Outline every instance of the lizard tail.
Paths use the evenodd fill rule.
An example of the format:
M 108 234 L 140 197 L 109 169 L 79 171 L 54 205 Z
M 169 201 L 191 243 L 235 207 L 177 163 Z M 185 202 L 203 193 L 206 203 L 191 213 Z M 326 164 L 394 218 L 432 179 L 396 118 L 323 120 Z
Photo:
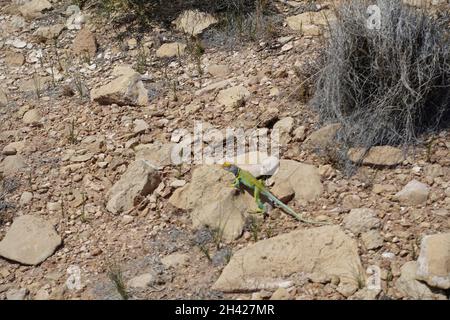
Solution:
M 308 220 L 302 217 L 298 214 L 291 208 L 285 204 L 277 198 L 271 193 L 267 192 L 268 193 L 264 194 L 274 205 L 280 208 L 287 213 L 299 221 L 310 224 L 318 224 L 320 225 L 329 224 L 328 222 L 324 222 Z

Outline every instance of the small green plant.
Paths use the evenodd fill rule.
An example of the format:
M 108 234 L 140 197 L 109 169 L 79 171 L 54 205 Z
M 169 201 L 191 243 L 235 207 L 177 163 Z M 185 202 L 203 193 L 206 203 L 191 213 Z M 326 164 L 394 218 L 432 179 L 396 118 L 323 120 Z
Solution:
M 91 63 L 91 57 L 88 51 L 86 50 L 85 50 L 80 53 L 80 58 L 83 63 L 90 65 Z
M 266 230 L 266 237 L 269 238 L 270 238 L 274 236 L 274 232 L 272 227 L 269 225 Z
M 65 209 L 64 194 L 61 198 L 61 216 L 64 217 L 65 215 Z
M 427 162 L 431 163 L 432 162 L 432 158 L 434 142 L 436 141 L 437 137 L 433 136 L 427 141 L 426 146 L 426 152 Z
M 366 283 L 366 279 L 364 270 L 361 267 L 356 261 L 349 261 L 348 264 L 349 269 L 350 273 L 348 277 L 346 277 L 346 278 L 357 285 L 358 289 L 361 289 L 365 287 Z
M 250 222 L 249 228 L 252 235 L 252 238 L 254 242 L 257 242 L 259 238 L 259 234 L 261 230 L 261 225 L 257 218 L 253 215 L 249 216 Z
M 129 299 L 129 294 L 126 287 L 123 277 L 122 271 L 119 265 L 115 263 L 109 266 L 108 275 L 109 278 L 113 283 L 117 291 L 124 301 Z
M 136 59 L 136 71 L 140 73 L 140 74 L 144 74 L 147 70 L 147 64 L 148 54 L 149 56 L 148 50 L 144 47 L 140 46 L 138 52 Z
M 75 89 L 79 96 L 81 100 L 83 100 L 89 96 L 89 91 L 86 86 L 83 77 L 78 71 L 74 71 L 72 75 L 71 75 L 73 79 L 73 84 L 75 88 Z
M 58 71 L 62 71 L 64 70 L 63 67 L 61 57 L 58 50 L 58 42 L 57 38 L 54 38 L 53 41 L 54 48 L 54 52 L 56 57 L 56 59 L 58 66 Z
M 391 268 L 389 267 L 387 271 L 386 282 L 386 287 L 388 290 L 394 278 Z
M 213 240 L 216 247 L 218 249 L 220 248 L 222 241 L 224 232 L 224 228 L 219 226 L 219 227 L 213 229 Z
M 209 250 L 209 249 L 206 245 L 202 244 L 200 244 L 199 247 L 200 250 L 205 256 L 208 260 L 210 263 L 212 260 Z
M 36 96 L 38 100 L 40 100 L 42 92 L 41 91 L 41 83 L 40 78 L 36 71 L 33 74 L 33 82 Z
M 74 117 L 71 121 L 71 123 L 69 129 L 69 133 L 68 137 L 69 143 L 74 144 L 78 143 L 77 142 L 78 134 L 76 131 L 76 123 Z
M 87 198 L 85 193 L 83 191 L 82 194 L 82 205 L 81 210 L 80 221 L 83 223 L 87 223 L 91 220 L 87 217 L 86 213 L 85 206 Z
M 226 252 L 225 259 L 227 265 L 230 261 L 233 255 L 231 248 L 230 250 L 227 250 Z
M 177 82 L 174 80 L 172 83 L 173 100 L 175 102 L 179 101 L 178 100 L 177 89 L 178 91 L 177 86 Z
M 193 57 L 196 67 L 197 71 L 200 76 L 203 75 L 203 70 L 201 66 L 201 58 L 204 53 L 205 53 L 205 49 L 201 41 L 198 37 L 193 37 L 193 38 L 190 45 L 190 51 Z
M 31 190 L 32 186 L 33 178 L 33 173 L 32 168 L 30 168 L 26 171 L 28 171 L 28 177 L 27 175 L 28 185 Z
M 56 87 L 56 81 L 55 76 L 54 65 L 53 60 L 51 60 L 50 65 L 50 70 L 52 81 L 52 86 L 55 87 Z

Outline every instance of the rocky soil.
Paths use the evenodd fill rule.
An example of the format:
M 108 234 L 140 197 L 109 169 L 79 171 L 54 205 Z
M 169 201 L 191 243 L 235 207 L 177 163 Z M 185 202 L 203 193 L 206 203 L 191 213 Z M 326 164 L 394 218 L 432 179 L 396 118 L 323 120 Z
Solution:
M 0 299 L 269 299 L 448 299 L 450 286 L 450 131 L 423 138 L 424 142 L 406 153 L 392 146 L 380 146 L 370 151 L 355 174 L 348 176 L 336 161 L 315 151 L 333 146 L 333 138 L 339 124 L 319 125 L 317 117 L 306 103 L 308 95 L 302 71 L 316 57 L 326 35 L 326 20 L 333 17 L 328 3 L 319 1 L 311 6 L 304 1 L 273 1 L 279 10 L 276 34 L 253 42 L 221 43 L 222 35 L 210 30 L 216 19 L 196 12 L 180 16 L 170 29 L 156 25 L 144 34 L 127 33 L 127 27 L 108 24 L 90 9 L 81 11 L 69 1 L 0 1 Z M 185 163 L 173 164 L 171 154 L 182 137 L 179 129 L 194 130 L 194 121 L 202 121 L 204 129 L 258 128 L 257 135 L 279 129 L 281 145 L 279 163 L 261 153 L 261 161 L 274 167 L 275 173 L 267 182 L 272 192 L 307 218 L 331 223 L 324 226 L 314 226 L 297 222 L 276 208 L 265 217 L 250 212 L 257 208 L 250 194 L 230 188 L 233 176 L 218 165 Z M 213 133 L 204 136 L 204 145 L 214 149 L 218 142 Z M 357 162 L 363 152 L 355 146 L 347 156 Z M 185 35 L 194 34 L 201 42 Z

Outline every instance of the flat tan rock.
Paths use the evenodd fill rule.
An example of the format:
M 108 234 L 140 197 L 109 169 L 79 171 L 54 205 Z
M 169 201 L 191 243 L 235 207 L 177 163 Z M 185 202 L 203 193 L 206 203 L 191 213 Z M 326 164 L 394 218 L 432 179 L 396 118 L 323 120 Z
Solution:
M 280 160 L 279 168 L 271 179 L 275 183 L 271 189 L 272 193 L 281 199 L 286 200 L 294 196 L 297 201 L 301 204 L 304 205 L 309 202 L 317 199 L 323 192 L 323 187 L 318 169 L 314 165 L 305 164 L 292 160 Z
M 24 159 L 19 155 L 10 155 L 12 156 L 8 156 L 1 162 L 0 163 L 0 172 L 3 172 L 4 175 L 12 175 L 19 172 L 24 170 L 24 169 L 28 167 Z
M 5 59 L 4 59 L 7 65 L 13 67 L 18 67 L 22 66 L 25 62 L 25 58 L 24 55 L 18 52 L 16 52 L 10 51 L 6 53 Z
M 162 45 L 161 46 L 156 52 L 156 56 L 160 58 L 171 58 L 179 56 L 183 56 L 185 53 L 186 48 L 186 44 L 178 42 L 173 42 L 175 43 L 166 43 Z
M 0 256 L 27 265 L 36 265 L 42 262 L 52 255 L 56 249 L 62 242 L 61 238 L 56 232 L 52 224 L 38 217 L 27 215 L 16 218 L 4 238 L 0 243 Z
M 42 26 L 37 29 L 33 34 L 38 40 L 42 41 L 46 41 L 56 39 L 58 38 L 65 26 L 64 24 L 57 24 L 53 25 L 47 26 Z
M 201 12 L 197 10 L 188 10 L 181 13 L 178 17 L 173 23 L 175 25 L 176 29 L 183 32 L 193 36 L 201 34 L 201 33 L 212 25 L 216 24 L 219 21 L 215 17 L 209 14 Z
M 423 183 L 416 180 L 411 180 L 408 184 L 404 186 L 402 190 L 395 194 L 395 198 L 401 203 L 405 205 L 419 205 L 424 203 L 427 201 L 430 191 L 430 187 Z
M 347 157 L 353 162 L 360 162 L 364 165 L 385 166 L 393 166 L 401 163 L 405 159 L 404 154 L 402 150 L 391 146 L 375 146 L 370 149 L 366 154 L 365 149 L 361 148 L 351 148 L 348 152 Z
M 231 71 L 229 67 L 227 65 L 217 64 L 213 64 L 209 66 L 208 65 L 207 72 L 210 74 L 215 77 L 225 77 L 229 75 Z
M 40 17 L 45 10 L 49 10 L 52 9 L 52 5 L 49 1 L 45 0 L 33 0 L 26 2 L 18 8 L 19 11 L 25 19 L 32 19 Z
M 97 45 L 95 36 L 88 28 L 82 28 L 78 33 L 72 44 L 72 50 L 75 55 L 83 56 L 87 56 L 91 58 L 95 57 L 97 50 Z
M 191 182 L 181 188 L 176 190 L 169 200 L 173 206 L 189 211 L 194 228 L 199 228 L 203 226 L 207 226 L 218 232 L 223 241 L 228 242 L 240 237 L 244 229 L 247 212 L 256 209 L 256 205 L 252 196 L 245 192 L 240 193 L 235 190 L 231 186 L 234 176 L 217 165 L 201 165 L 193 171 Z
M 338 131 L 341 127 L 341 125 L 336 123 L 334 124 L 330 124 L 323 127 L 317 130 L 307 137 L 302 146 L 309 149 L 322 149 L 326 148 L 335 144 L 334 139 Z
M 255 243 L 237 251 L 233 256 L 212 288 L 224 292 L 243 292 L 278 288 L 288 281 L 289 277 L 295 274 L 318 272 L 327 276 L 338 276 L 343 284 L 356 284 L 359 277 L 364 277 L 356 242 L 348 236 L 337 225 L 321 227 L 295 231 Z
M 442 289 L 450 289 L 450 233 L 444 233 L 440 234 L 435 234 L 426 236 L 422 239 L 420 253 L 417 262 L 417 279 L 425 281 L 429 286 Z
M 96 102 L 103 105 L 117 104 L 121 106 L 125 105 L 140 106 L 146 106 L 148 103 L 148 93 L 142 81 L 140 74 L 134 71 L 133 72 L 124 70 L 121 70 L 122 74 L 116 70 L 118 76 L 105 85 L 94 88 L 91 92 L 91 99 Z
M 422 282 L 416 279 L 417 273 L 417 261 L 409 261 L 404 264 L 401 268 L 401 276 L 396 280 L 395 285 L 396 289 L 400 291 L 404 295 L 411 298 L 415 299 L 426 300 L 430 300 L 435 298 L 434 294 L 428 286 Z
M 128 166 L 126 171 L 107 193 L 106 197 L 108 201 L 106 205 L 107 210 L 114 214 L 119 214 L 128 211 L 138 204 L 136 201 L 139 196 L 142 197 L 152 193 L 158 186 L 161 181 L 161 178 L 156 169 L 156 168 L 144 160 L 137 160 Z
M 246 100 L 250 97 L 250 93 L 244 86 L 240 85 L 236 86 L 226 89 L 220 91 L 217 97 L 218 102 L 226 107 L 232 107 L 242 100 Z

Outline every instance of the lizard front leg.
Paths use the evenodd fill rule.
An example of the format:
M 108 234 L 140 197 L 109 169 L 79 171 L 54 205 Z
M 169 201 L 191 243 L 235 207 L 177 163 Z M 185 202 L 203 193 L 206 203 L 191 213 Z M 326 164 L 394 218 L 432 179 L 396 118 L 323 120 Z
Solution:
M 237 176 L 231 186 L 232 187 L 238 189 L 240 188 L 240 178 L 238 177 Z
M 261 192 L 259 188 L 255 187 L 254 190 L 254 196 L 256 203 L 258 207 L 257 212 L 260 213 L 265 213 L 266 211 L 263 203 L 260 196 Z

